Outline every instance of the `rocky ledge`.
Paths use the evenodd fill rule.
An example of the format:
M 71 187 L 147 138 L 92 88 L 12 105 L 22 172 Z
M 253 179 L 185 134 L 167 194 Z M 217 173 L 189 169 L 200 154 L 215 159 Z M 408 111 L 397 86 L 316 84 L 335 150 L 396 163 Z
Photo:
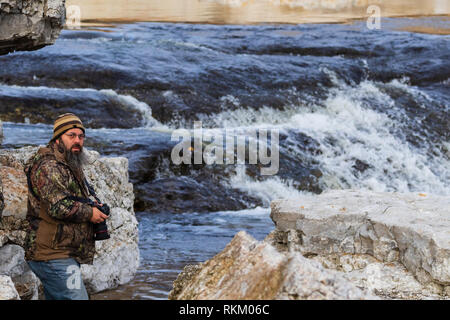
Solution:
M 97 253 L 94 259 L 93 265 L 82 265 L 81 270 L 87 289 L 90 294 L 115 287 L 128 282 L 133 278 L 139 265 L 138 232 L 138 224 L 134 214 L 133 205 L 134 200 L 133 187 L 129 182 L 128 171 L 128 160 L 124 158 L 104 158 L 94 151 L 88 151 L 91 164 L 85 170 L 87 178 L 95 189 L 100 199 L 111 206 L 111 215 L 107 222 L 109 232 L 111 236 L 110 240 L 96 242 Z M 23 166 L 27 159 L 36 151 L 38 147 L 26 147 L 21 149 L 0 151 L 0 175 L 3 183 L 5 206 L 0 222 L 0 299 L 39 299 L 39 281 L 29 268 L 24 259 L 24 251 L 22 247 L 25 236 L 26 220 L 27 184 Z
M 418 193 L 404 194 L 349 190 L 335 190 L 312 196 L 306 196 L 293 200 L 276 200 L 271 203 L 271 217 L 277 227 L 260 243 L 244 232 L 238 233 L 222 252 L 200 265 L 187 266 L 174 283 L 174 287 L 169 296 L 170 299 L 450 299 L 450 197 Z
M 65 23 L 65 0 L 0 0 L 0 55 L 19 50 L 35 50 L 54 43 L 58 37 Z

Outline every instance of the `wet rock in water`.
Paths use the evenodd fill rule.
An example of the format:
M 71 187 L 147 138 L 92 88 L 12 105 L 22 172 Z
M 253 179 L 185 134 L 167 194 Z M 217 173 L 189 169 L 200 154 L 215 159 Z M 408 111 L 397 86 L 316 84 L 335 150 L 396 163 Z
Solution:
M 0 55 L 19 50 L 35 50 L 54 43 L 58 37 L 65 23 L 65 0 L 26 0 L 22 1 L 10 0 L 2 0 L 0 3 Z
M 450 240 L 448 233 L 450 226 L 450 201 L 448 197 L 419 193 L 406 194 L 349 190 L 334 190 L 315 196 L 304 196 L 295 200 L 276 200 L 271 203 L 271 216 L 277 229 L 267 238 L 281 250 L 299 252 L 303 255 L 320 262 L 327 268 L 339 270 L 351 281 L 359 287 L 367 288 L 374 294 L 384 298 L 403 299 L 439 299 L 448 298 L 450 282 Z
M 293 300 L 306 299 L 374 299 L 375 297 L 361 290 L 339 273 L 335 271 L 325 269 L 321 264 L 307 259 L 297 252 L 289 253 L 280 252 L 273 246 L 266 242 L 259 242 L 243 231 L 237 233 L 231 242 L 218 255 L 196 267 L 185 268 L 174 283 L 174 288 L 169 295 L 169 299 L 179 300 L 190 299 L 222 299 L 233 300 L 254 299 L 258 300 L 285 299 Z
M 101 158 L 97 152 L 86 150 L 91 164 L 86 167 L 84 171 L 88 180 L 94 188 L 99 198 L 111 207 L 111 214 L 107 222 L 108 230 L 111 236 L 109 240 L 96 242 L 96 253 L 93 265 L 82 265 L 81 269 L 84 281 L 89 293 L 94 293 L 103 290 L 113 288 L 126 283 L 133 278 L 139 265 L 138 232 L 138 223 L 135 217 L 133 207 L 134 198 L 132 185 L 128 180 L 128 160 L 124 158 Z M 27 147 L 15 150 L 0 150 L 0 173 L 3 183 L 5 195 L 5 208 L 0 227 L 0 251 L 13 244 L 16 249 L 23 245 L 27 223 L 24 219 L 26 215 L 26 205 L 22 205 L 20 201 L 25 201 L 27 197 L 26 177 L 23 171 L 23 165 L 30 156 L 35 153 L 38 147 Z M 15 285 L 30 297 L 30 287 L 26 281 L 30 280 L 25 274 L 18 272 L 23 278 L 11 277 Z M 19 262 L 10 269 L 23 265 L 24 261 L 15 259 Z M 37 298 L 33 294 L 30 298 Z
M 152 213 L 167 212 L 174 213 L 197 212 L 212 212 L 228 210 L 239 210 L 262 205 L 262 201 L 256 197 L 250 196 L 246 192 L 229 187 L 226 183 L 227 177 L 234 173 L 234 166 L 220 165 L 193 164 L 195 159 L 191 158 L 191 164 L 174 164 L 171 160 L 171 151 L 176 142 L 170 141 L 170 135 L 164 136 L 155 136 L 155 139 L 146 137 L 147 144 L 131 144 L 126 147 L 125 151 L 133 151 L 139 148 L 146 151 L 130 153 L 130 179 L 135 187 L 135 210 Z M 106 149 L 111 151 L 111 146 Z M 227 197 L 227 201 L 222 200 Z
M 352 167 L 357 171 L 361 173 L 362 173 L 367 170 L 370 166 L 370 165 L 363 161 L 358 159 L 356 159 L 354 165 Z
M 41 123 L 52 124 L 55 118 L 61 114 L 77 110 L 77 115 L 82 119 L 85 126 L 91 128 L 131 128 L 140 127 L 145 123 L 145 118 L 142 112 L 138 110 L 139 105 L 143 109 L 147 108 L 150 113 L 149 107 L 139 103 L 131 97 L 118 95 L 115 91 L 111 90 L 75 89 L 44 88 L 40 87 L 36 88 L 32 87 L 5 87 L 0 92 L 0 110 L 3 120 L 6 121 L 22 123 L 26 122 L 33 123 Z
M 210 178 L 202 180 L 199 176 L 180 176 L 157 179 L 150 183 L 144 184 L 138 186 L 136 195 L 137 199 L 135 206 L 136 210 L 154 213 L 164 212 L 177 213 L 200 212 L 213 212 L 229 210 L 241 210 L 251 206 L 255 207 L 262 204 L 261 200 L 247 195 L 245 193 L 238 190 L 229 189 Z M 225 197 L 228 201 L 222 201 Z

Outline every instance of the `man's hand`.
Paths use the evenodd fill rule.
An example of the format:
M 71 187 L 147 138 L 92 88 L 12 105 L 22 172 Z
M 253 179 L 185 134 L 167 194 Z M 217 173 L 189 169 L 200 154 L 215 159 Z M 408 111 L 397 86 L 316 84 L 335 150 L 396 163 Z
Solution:
M 107 219 L 108 217 L 108 216 L 102 213 L 98 208 L 94 207 L 93 208 L 93 214 L 90 221 L 93 223 L 100 223 Z

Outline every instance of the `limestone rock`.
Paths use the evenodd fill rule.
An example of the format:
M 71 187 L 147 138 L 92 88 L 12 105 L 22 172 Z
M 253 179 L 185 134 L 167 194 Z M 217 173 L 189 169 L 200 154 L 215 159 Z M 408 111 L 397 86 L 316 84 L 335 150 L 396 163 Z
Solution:
M 450 295 L 450 198 L 420 193 L 404 194 L 349 190 L 335 190 L 316 195 L 306 195 L 294 200 L 276 200 L 271 203 L 271 216 L 277 228 L 260 243 L 243 232 L 238 233 L 222 252 L 202 264 L 186 267 L 174 283 L 169 299 L 375 299 L 448 299 Z
M 138 224 L 136 218 L 130 215 L 129 212 L 121 208 L 113 208 L 111 216 L 107 224 L 111 237 L 109 240 L 96 242 L 96 254 L 93 265 L 82 265 L 81 269 L 84 281 L 89 292 L 93 293 L 122 285 L 132 280 L 139 266 L 138 231 Z
M 0 0 L 0 55 L 19 50 L 35 50 L 54 43 L 58 37 L 65 23 L 65 0 Z
M 40 281 L 33 273 L 24 259 L 24 251 L 21 246 L 8 244 L 0 248 L 0 274 L 3 275 L 9 276 L 13 282 L 21 300 L 34 300 L 38 299 Z
M 5 231 L 0 229 L 0 247 L 1 247 L 8 242 L 9 238 L 8 240 L 8 233 Z
M 211 259 L 198 266 L 185 268 L 174 283 L 174 288 L 169 295 L 169 299 L 227 299 L 234 300 L 255 299 L 259 300 L 274 299 L 374 299 L 375 297 L 362 291 L 336 271 L 326 270 L 320 263 L 306 259 L 298 252 L 286 253 L 279 252 L 276 248 L 266 242 L 259 242 L 243 231 L 237 233 L 224 250 Z
M 269 237 L 268 241 L 287 251 L 301 253 L 305 256 L 318 260 L 326 267 L 339 270 L 346 273 L 346 277 L 358 285 L 368 288 L 374 293 L 386 298 L 409 298 L 413 299 L 444 298 L 450 284 L 450 198 L 419 193 L 402 194 L 349 190 L 336 190 L 313 196 L 307 196 L 294 200 L 276 200 L 271 203 L 271 216 L 276 226 L 275 232 Z
M 176 280 L 176 281 L 173 282 L 173 288 L 169 294 L 168 299 L 171 300 L 176 300 L 180 295 L 184 288 L 188 286 L 189 284 L 200 271 L 203 265 L 199 264 L 197 265 L 186 265 L 183 269 L 182 273 L 180 273 Z
M 95 256 L 93 265 L 82 265 L 81 268 L 84 281 L 89 293 L 95 293 L 99 291 L 116 287 L 129 281 L 133 278 L 139 265 L 138 230 L 138 223 L 134 214 L 133 205 L 134 201 L 133 186 L 129 181 L 128 170 L 128 160 L 124 158 L 101 158 L 97 152 L 85 149 L 89 157 L 90 164 L 85 169 L 86 177 L 96 191 L 99 198 L 110 206 L 112 214 L 107 221 L 108 230 L 111 236 L 108 240 L 96 242 L 97 253 Z M 0 174 L 3 181 L 5 192 L 5 210 L 0 225 L 0 243 L 14 243 L 23 246 L 26 224 L 26 206 L 27 192 L 26 179 L 23 169 L 24 163 L 37 151 L 38 147 L 27 147 L 15 150 L 0 150 Z
M 0 274 L 0 300 L 20 300 L 20 297 L 16 289 L 12 280 L 9 276 L 3 275 Z
M 12 216 L 22 220 L 26 218 L 27 206 L 27 182 L 26 177 L 23 173 L 23 169 L 19 169 L 14 167 L 1 166 L 0 169 L 3 185 L 3 192 L 5 200 L 5 207 L 1 216 L 3 217 Z

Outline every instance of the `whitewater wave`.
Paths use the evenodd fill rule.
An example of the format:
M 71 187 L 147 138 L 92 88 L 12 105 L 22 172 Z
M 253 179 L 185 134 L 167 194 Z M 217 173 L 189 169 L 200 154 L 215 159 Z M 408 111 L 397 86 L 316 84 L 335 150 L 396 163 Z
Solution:
M 227 183 L 231 187 L 243 191 L 252 196 L 257 197 L 262 200 L 264 207 L 268 207 L 273 199 L 295 199 L 303 195 L 312 193 L 305 191 L 301 191 L 294 188 L 292 180 L 283 180 L 276 176 L 271 177 L 263 181 L 257 181 L 253 179 L 245 173 L 245 167 L 238 165 L 236 169 L 236 174 L 232 175 Z
M 211 127 L 233 130 L 238 135 L 257 128 L 276 129 L 288 136 L 296 132 L 300 132 L 318 142 L 320 151 L 313 156 L 323 174 L 320 180 L 322 189 L 335 189 L 356 188 L 376 191 L 419 192 L 426 192 L 445 195 L 450 193 L 450 166 L 448 158 L 448 143 L 443 142 L 440 149 L 427 144 L 427 131 L 416 132 L 414 128 L 407 130 L 404 124 L 413 122 L 401 107 L 397 106 L 395 100 L 379 88 L 392 87 L 400 89 L 426 102 L 432 103 L 433 99 L 424 92 L 407 84 L 407 79 L 394 80 L 384 84 L 366 80 L 356 85 L 347 84 L 331 71 L 327 71 L 334 86 L 325 99 L 314 104 L 292 105 L 281 111 L 266 107 L 256 110 L 242 106 L 232 111 L 224 111 L 212 117 L 203 117 L 204 123 Z M 293 187 L 292 181 L 284 181 L 275 176 L 263 181 L 257 181 L 246 175 L 244 171 L 238 168 L 235 175 L 228 180 L 231 186 L 260 197 L 266 205 L 275 198 L 295 197 L 302 192 Z M 290 137 L 280 144 L 280 152 L 293 152 L 307 158 L 312 157 L 294 143 L 295 137 Z M 416 146 L 407 141 L 407 135 L 421 135 L 422 145 Z M 237 105 L 238 100 L 226 97 Z
M 138 100 L 132 96 L 128 95 L 122 95 L 118 93 L 111 89 L 105 89 L 103 90 L 99 90 L 99 92 L 114 99 L 118 101 L 122 104 L 132 108 L 139 112 L 143 115 L 144 122 L 143 123 L 143 127 L 151 128 L 152 127 L 158 127 L 165 128 L 165 126 L 154 118 L 153 118 L 152 114 L 152 110 L 150 106 L 144 102 Z
M 397 191 L 401 192 L 420 191 L 442 194 L 446 194 L 450 191 L 448 183 L 449 174 L 447 161 L 442 156 L 428 155 L 425 148 L 416 148 L 407 142 L 397 129 L 401 124 L 384 114 L 371 109 L 366 101 L 372 99 L 378 103 L 384 103 L 388 106 L 394 107 L 395 103 L 390 97 L 383 93 L 371 82 L 366 81 L 355 87 L 349 87 L 345 86 L 335 90 L 325 102 L 326 109 L 316 108 L 312 110 L 304 111 L 291 118 L 290 125 L 299 128 L 303 132 L 320 142 L 321 154 L 317 156 L 324 174 L 322 180 L 327 188 L 358 188 L 379 191 Z M 364 170 L 355 172 L 355 164 L 358 161 L 368 167 Z

